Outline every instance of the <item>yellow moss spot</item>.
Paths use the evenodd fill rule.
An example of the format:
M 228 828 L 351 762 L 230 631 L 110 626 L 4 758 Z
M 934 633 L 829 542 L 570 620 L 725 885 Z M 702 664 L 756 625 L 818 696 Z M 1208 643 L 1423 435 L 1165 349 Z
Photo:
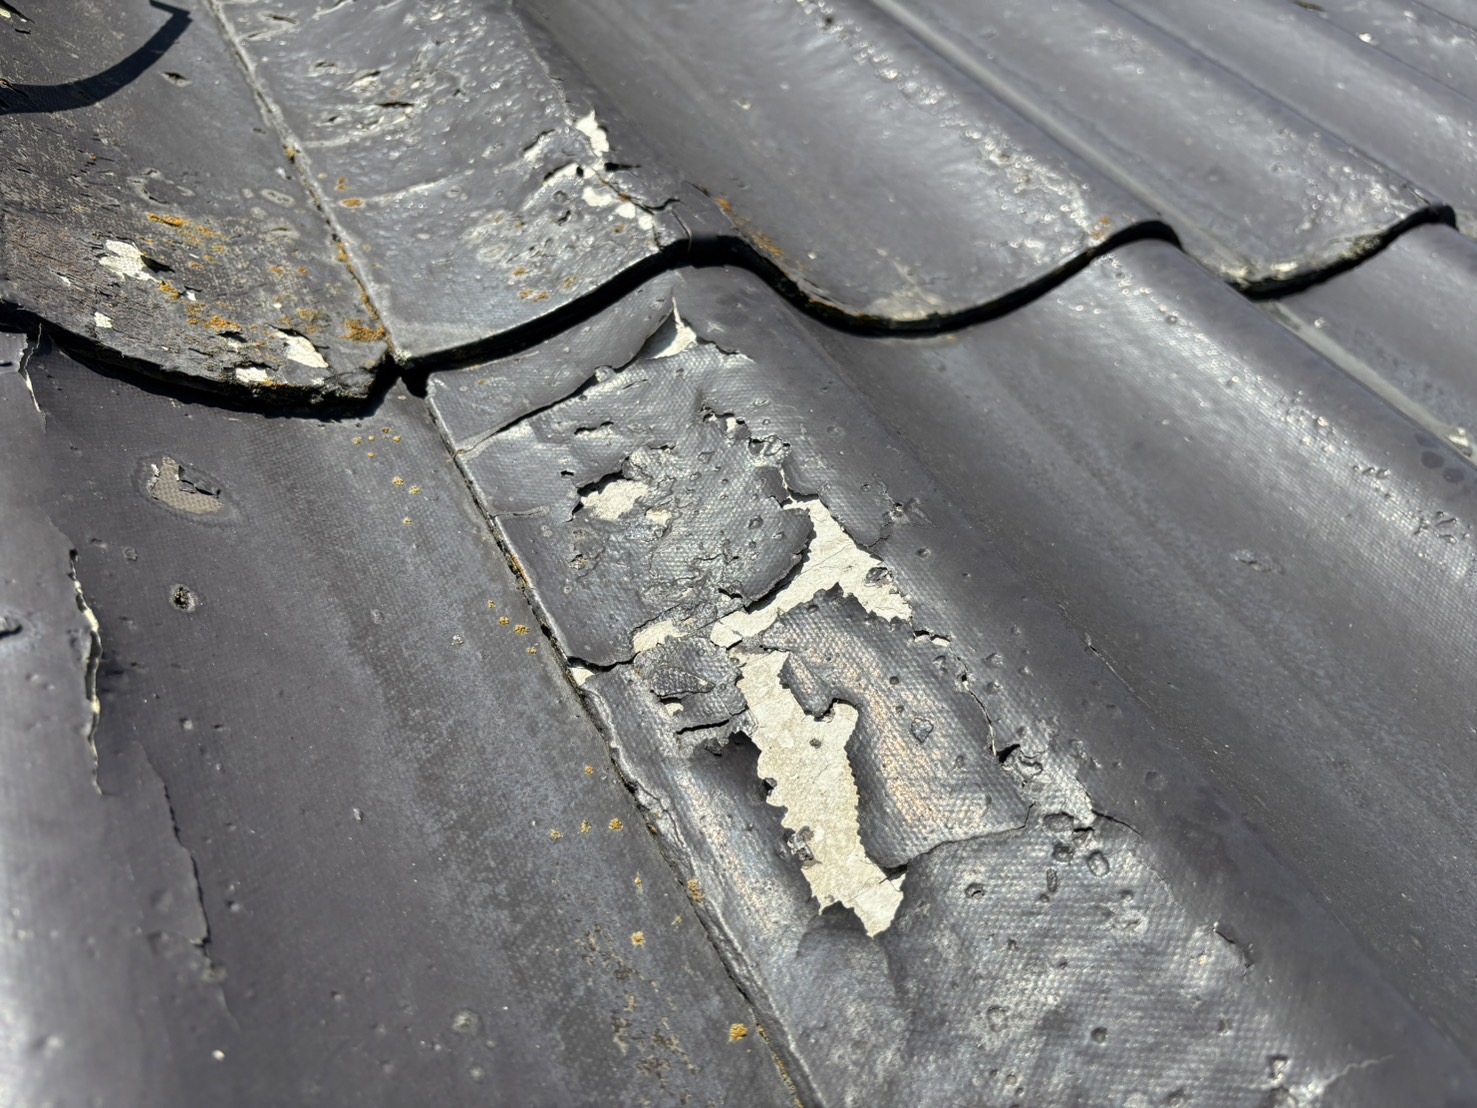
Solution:
M 392 437 L 392 441 L 399 444 L 402 440 L 401 436 L 397 435 Z
M 403 478 L 399 476 L 395 476 L 392 481 L 393 485 L 397 486 L 403 486 L 405 482 Z
M 646 944 L 646 939 L 643 931 L 632 932 L 631 941 L 633 946 L 642 947 Z
M 704 899 L 704 893 L 701 887 L 700 882 L 696 879 L 692 879 L 687 882 L 687 888 L 691 899 L 696 903 L 703 903 Z
M 624 826 L 623 822 L 618 817 L 610 820 L 608 827 L 613 832 L 622 830 Z
M 533 647 L 527 648 L 527 654 L 531 655 L 535 655 L 538 653 L 537 648 Z
M 347 208 L 357 208 L 363 206 L 363 200 L 360 198 L 350 198 L 341 201 L 341 205 Z
M 336 191 L 347 191 L 347 177 L 338 177 L 336 184 Z
M 562 833 L 557 830 L 550 830 L 549 836 L 551 840 L 556 841 L 562 839 Z
M 592 826 L 587 819 L 581 823 L 580 830 L 580 834 L 587 834 L 592 830 Z
M 586 765 L 584 768 L 584 774 L 588 776 L 593 776 L 595 772 L 594 767 L 590 765 Z
M 487 609 L 491 610 L 496 608 L 496 602 L 488 599 L 487 604 Z
M 525 635 L 529 633 L 529 628 L 526 626 L 521 624 L 514 627 L 515 633 L 521 635 Z
M 500 617 L 498 621 L 500 625 L 508 625 L 511 621 L 508 617 L 504 616 L 505 617 Z
M 740 1023 L 735 1023 L 730 1026 L 729 1037 L 730 1043 L 739 1042 L 747 1038 L 749 1030 L 746 1024 Z
M 411 486 L 409 490 L 409 495 L 418 495 L 422 492 L 421 487 L 417 486 Z
M 362 437 L 356 437 L 351 440 L 354 445 L 362 445 L 363 441 Z

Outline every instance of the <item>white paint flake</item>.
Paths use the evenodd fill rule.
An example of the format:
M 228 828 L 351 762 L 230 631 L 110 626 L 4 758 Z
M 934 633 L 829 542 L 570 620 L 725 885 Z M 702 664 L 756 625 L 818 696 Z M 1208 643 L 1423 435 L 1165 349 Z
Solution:
M 131 278 L 144 281 L 155 281 L 156 279 L 146 264 L 142 253 L 134 244 L 118 240 L 106 240 L 104 246 L 108 253 L 99 259 L 99 264 L 124 279 Z
M 234 373 L 235 378 L 239 383 L 256 386 L 265 385 L 269 386 L 275 383 L 266 370 L 258 367 L 235 368 Z
M 109 316 L 101 312 L 94 311 L 94 324 L 97 329 L 102 330 L 108 330 L 113 328 L 113 322 Z
M 788 653 L 775 651 L 745 657 L 738 687 L 756 724 L 751 738 L 759 749 L 758 775 L 776 782 L 768 797 L 769 804 L 786 809 L 783 822 L 801 848 L 805 875 L 822 909 L 838 901 L 854 911 L 871 937 L 889 927 L 902 900 L 902 876 L 891 880 L 867 855 L 860 838 L 857 810 L 859 797 L 845 748 L 859 718 L 856 708 L 837 701 L 826 719 L 817 720 L 808 715 L 779 678 Z
M 277 331 L 277 335 L 285 343 L 287 359 L 310 368 L 319 369 L 327 368 L 328 364 L 320 353 L 306 337 L 288 332 Z

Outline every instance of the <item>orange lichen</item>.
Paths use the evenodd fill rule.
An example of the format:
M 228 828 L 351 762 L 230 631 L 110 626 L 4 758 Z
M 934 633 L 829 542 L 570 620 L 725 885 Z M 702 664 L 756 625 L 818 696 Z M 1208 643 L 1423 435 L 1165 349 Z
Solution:
M 778 260 L 784 260 L 785 255 L 773 242 L 768 235 L 762 232 L 745 232 L 755 245 Z
M 714 200 L 721 210 L 727 215 L 733 216 L 733 207 L 729 201 L 722 197 L 718 197 Z
M 645 947 L 646 939 L 643 931 L 632 932 L 631 939 L 632 946 Z
M 356 318 L 346 320 L 344 333 L 341 337 L 349 341 L 368 343 L 383 341 L 386 335 L 384 326 L 370 327 L 361 319 Z
M 549 836 L 551 840 L 556 841 L 562 839 L 562 833 L 557 830 L 550 830 Z
M 348 208 L 357 208 L 362 206 L 364 202 L 361 198 L 349 198 L 341 201 L 341 206 Z
M 731 1025 L 729 1032 L 729 1039 L 730 1043 L 739 1042 L 747 1038 L 749 1034 L 749 1028 L 744 1023 L 735 1023 Z
M 520 624 L 514 627 L 515 633 L 521 635 L 526 635 L 530 632 L 528 627 Z
M 182 228 L 187 226 L 187 221 L 183 217 L 149 213 L 148 217 L 151 221 L 177 228 Z
M 687 887 L 690 898 L 696 903 L 702 903 L 704 900 L 704 893 L 698 880 L 692 879 L 687 882 Z
M 619 831 L 623 829 L 624 825 L 622 821 L 617 817 L 610 820 L 608 826 L 610 831 Z

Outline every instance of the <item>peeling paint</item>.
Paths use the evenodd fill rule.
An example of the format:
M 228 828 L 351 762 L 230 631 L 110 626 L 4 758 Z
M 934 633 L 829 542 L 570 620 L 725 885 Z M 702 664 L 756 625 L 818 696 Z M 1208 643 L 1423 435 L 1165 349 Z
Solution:
M 311 341 L 300 335 L 278 330 L 277 335 L 284 342 L 286 357 L 290 360 L 306 367 L 317 369 L 328 369 L 328 364 Z
M 652 491 L 650 486 L 640 481 L 625 479 L 617 479 L 606 484 L 601 488 L 588 492 L 581 497 L 582 509 L 598 519 L 613 521 L 633 510 L 641 498 Z
M 588 138 L 596 157 L 603 160 L 607 157 L 611 149 L 608 136 L 603 126 L 598 123 L 595 112 L 592 110 L 574 121 L 574 127 Z
M 857 818 L 858 794 L 845 747 L 859 717 L 855 707 L 836 701 L 824 719 L 811 718 L 779 679 L 788 654 L 771 650 L 745 659 L 738 685 L 757 724 L 751 737 L 761 751 L 758 764 L 760 777 L 775 781 L 767 802 L 785 809 L 784 826 L 794 833 L 793 848 L 801 858 L 804 874 L 822 909 L 837 901 L 853 909 L 871 937 L 887 929 L 902 901 L 902 875 L 891 879 L 871 861 L 862 845 Z
M 913 610 L 893 584 L 890 573 L 881 561 L 860 548 L 818 498 L 797 498 L 784 505 L 787 510 L 808 512 L 815 534 L 803 560 L 799 574 L 776 595 L 758 608 L 737 612 L 719 619 L 710 633 L 713 643 L 727 647 L 766 631 L 780 616 L 832 587 L 840 587 L 846 595 L 854 596 L 867 611 L 885 620 L 909 620 Z
M 103 243 L 107 253 L 98 260 L 100 265 L 124 279 L 130 278 L 141 281 L 152 282 L 157 280 L 146 264 L 145 257 L 136 245 L 125 241 L 109 239 Z

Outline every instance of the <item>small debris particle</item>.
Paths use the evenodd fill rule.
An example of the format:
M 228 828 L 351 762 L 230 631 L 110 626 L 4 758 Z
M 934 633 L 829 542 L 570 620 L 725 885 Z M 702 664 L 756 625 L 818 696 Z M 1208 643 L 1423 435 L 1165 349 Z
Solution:
M 732 1043 L 744 1040 L 749 1035 L 749 1030 L 746 1024 L 740 1023 L 735 1023 L 731 1025 L 729 1032 L 729 1041 Z
M 638 873 L 634 879 L 634 884 L 638 890 L 644 891 L 644 885 L 643 880 L 639 873 Z
M 619 831 L 623 829 L 623 823 L 618 817 L 610 820 L 608 826 L 610 831 Z
M 500 625 L 508 625 L 511 621 L 508 617 L 504 616 L 505 617 L 500 617 L 498 621 Z
M 377 457 L 376 453 L 372 452 L 368 452 L 367 457 L 371 459 L 375 459 Z
M 643 931 L 632 932 L 631 941 L 633 946 L 644 947 L 646 939 Z
M 487 603 L 487 608 L 490 610 L 495 609 L 497 605 L 495 601 L 489 600 Z
M 395 476 L 391 482 L 396 486 L 403 486 L 405 482 L 403 478 L 399 476 Z
M 526 650 L 529 655 L 537 655 L 537 648 L 531 647 Z
M 352 441 L 353 445 L 362 445 L 363 441 L 362 437 L 355 437 Z
M 549 836 L 551 840 L 556 841 L 562 839 L 562 834 L 558 829 L 550 831 Z
M 402 441 L 401 436 L 397 435 L 392 437 L 392 441 L 396 443 L 400 443 Z
M 687 889 L 692 900 L 696 903 L 703 903 L 705 895 L 701 887 L 700 882 L 696 879 L 692 879 L 687 882 Z
M 594 767 L 590 765 L 586 765 L 584 768 L 584 774 L 587 776 L 593 776 L 595 772 Z
M 412 521 L 411 517 L 404 517 L 402 521 L 403 525 L 411 525 Z
M 587 819 L 581 823 L 580 830 L 580 834 L 587 834 L 592 830 L 592 826 Z
M 515 633 L 521 635 L 525 635 L 529 633 L 529 628 L 525 625 L 520 624 L 514 627 Z
M 419 495 L 422 491 L 420 486 L 411 486 L 409 490 L 408 489 L 410 495 Z

